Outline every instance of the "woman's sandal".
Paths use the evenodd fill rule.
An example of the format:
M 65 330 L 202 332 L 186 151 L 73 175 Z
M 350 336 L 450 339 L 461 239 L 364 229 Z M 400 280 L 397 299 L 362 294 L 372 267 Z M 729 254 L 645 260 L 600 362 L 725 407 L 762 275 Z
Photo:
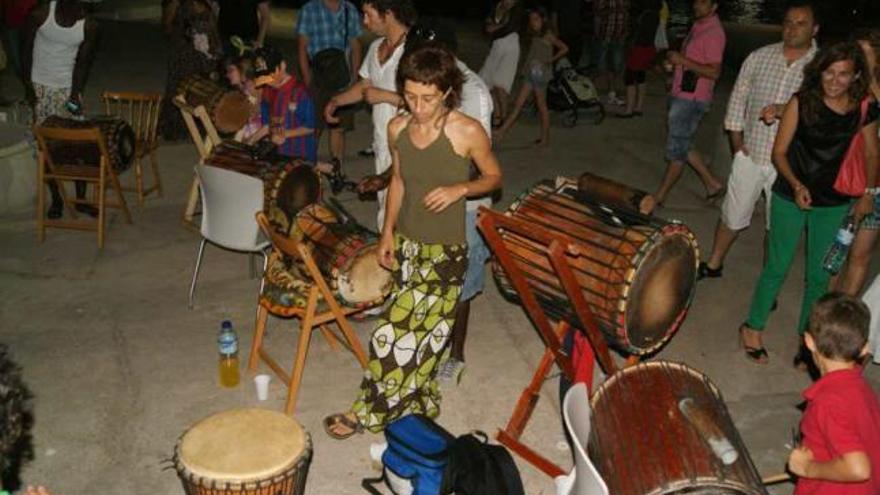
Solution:
M 356 419 L 352 420 L 348 415 L 348 413 L 337 413 L 325 417 L 323 421 L 324 430 L 329 436 L 337 440 L 344 440 L 354 435 L 363 433 L 364 429 L 362 425 Z M 333 430 L 336 426 L 340 425 L 346 428 L 347 432 L 341 433 Z
M 765 347 L 755 347 L 745 344 L 743 337 L 743 330 L 746 328 L 744 324 L 739 330 L 739 343 L 744 352 L 747 359 L 757 364 L 764 365 L 769 364 L 769 355 Z

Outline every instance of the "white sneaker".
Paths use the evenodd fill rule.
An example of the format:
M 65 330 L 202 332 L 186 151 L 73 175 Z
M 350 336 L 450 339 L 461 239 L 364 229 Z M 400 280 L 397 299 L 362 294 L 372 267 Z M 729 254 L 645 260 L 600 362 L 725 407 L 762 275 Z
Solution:
M 454 358 L 450 358 L 440 364 L 437 374 L 438 381 L 443 382 L 454 382 L 459 385 L 463 372 L 465 368 L 465 363 Z
M 615 92 L 613 91 L 608 93 L 606 101 L 610 105 L 623 106 L 626 104 L 625 100 L 618 98 Z

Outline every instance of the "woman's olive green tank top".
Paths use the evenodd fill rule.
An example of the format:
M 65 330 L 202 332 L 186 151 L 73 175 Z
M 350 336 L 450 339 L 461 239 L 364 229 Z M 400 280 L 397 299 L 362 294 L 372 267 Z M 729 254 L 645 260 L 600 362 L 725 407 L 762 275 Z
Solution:
M 415 241 L 433 244 L 465 244 L 465 202 L 463 198 L 439 213 L 430 212 L 424 205 L 424 197 L 436 187 L 448 186 L 469 181 L 470 160 L 457 154 L 445 132 L 445 119 L 444 126 L 437 138 L 429 145 L 423 149 L 416 147 L 410 138 L 408 124 L 401 132 L 397 141 L 397 145 L 400 161 L 400 172 L 404 186 L 404 195 L 397 223 L 397 229 L 399 233 Z

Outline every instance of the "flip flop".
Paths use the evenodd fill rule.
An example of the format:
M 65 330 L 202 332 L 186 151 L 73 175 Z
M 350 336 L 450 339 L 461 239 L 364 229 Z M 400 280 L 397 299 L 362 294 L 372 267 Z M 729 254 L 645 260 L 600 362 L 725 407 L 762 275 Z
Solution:
M 745 326 L 744 325 L 739 328 L 739 342 L 747 359 L 757 364 L 766 365 L 769 363 L 769 355 L 765 347 L 754 347 L 745 344 L 742 337 Z
M 362 425 L 357 420 L 353 420 L 348 417 L 346 413 L 335 413 L 324 418 L 323 423 L 324 429 L 328 436 L 337 440 L 344 440 L 354 435 L 363 433 L 364 429 Z M 346 433 L 338 433 L 332 429 L 337 425 L 341 425 L 350 430 Z

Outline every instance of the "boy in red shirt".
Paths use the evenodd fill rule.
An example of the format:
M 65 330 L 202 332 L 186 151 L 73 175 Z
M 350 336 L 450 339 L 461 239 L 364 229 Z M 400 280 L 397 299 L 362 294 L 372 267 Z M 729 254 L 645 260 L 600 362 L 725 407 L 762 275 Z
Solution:
M 830 293 L 822 297 L 813 308 L 804 341 L 823 376 L 803 393 L 807 406 L 801 422 L 802 444 L 791 452 L 788 464 L 790 471 L 799 477 L 794 495 L 820 494 L 875 495 L 880 493 L 880 402 L 870 386 L 864 378 L 859 363 L 867 353 L 867 340 L 870 317 L 869 309 L 859 300 L 841 293 Z

